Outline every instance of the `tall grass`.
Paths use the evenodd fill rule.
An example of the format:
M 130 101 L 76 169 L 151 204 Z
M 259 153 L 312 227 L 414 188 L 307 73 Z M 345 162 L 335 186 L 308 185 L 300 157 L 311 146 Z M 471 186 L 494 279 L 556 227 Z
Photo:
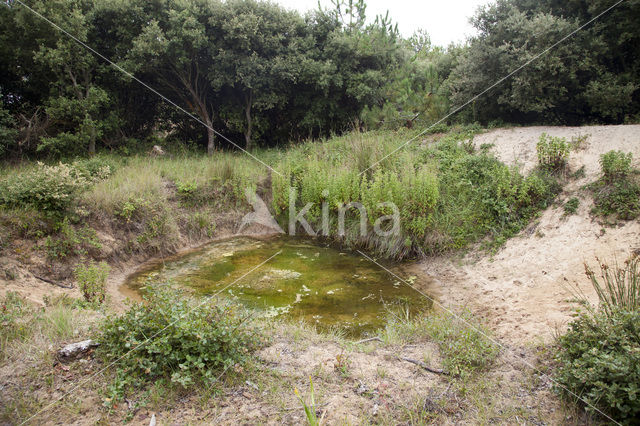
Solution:
M 593 287 L 597 293 L 600 304 L 600 309 L 605 312 L 607 316 L 611 317 L 617 309 L 631 312 L 640 309 L 640 257 L 634 256 L 625 261 L 623 266 L 619 266 L 616 261 L 612 267 L 598 259 L 600 270 L 599 276 L 585 263 L 585 272 L 591 281 Z

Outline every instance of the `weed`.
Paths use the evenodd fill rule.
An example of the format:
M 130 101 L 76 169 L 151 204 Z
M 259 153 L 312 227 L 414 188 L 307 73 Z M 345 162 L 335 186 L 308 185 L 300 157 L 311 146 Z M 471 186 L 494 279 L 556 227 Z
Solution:
M 554 173 L 564 170 L 569 156 L 570 145 L 565 138 L 549 136 L 545 132 L 540 136 L 537 147 L 538 162 L 541 168 Z
M 576 213 L 580 203 L 579 199 L 576 197 L 571 197 L 564 205 L 564 213 L 566 216 L 575 214 Z
M 309 378 L 310 384 L 310 402 L 308 405 L 305 401 L 301 396 L 297 388 L 294 389 L 294 392 L 298 398 L 303 407 L 305 414 L 306 419 L 309 426 L 320 426 L 322 421 L 317 419 L 316 408 L 314 390 L 312 378 Z
M 585 263 L 585 272 L 597 294 L 600 302 L 600 307 L 609 317 L 617 310 L 635 311 L 640 309 L 640 257 L 635 256 L 626 260 L 623 266 L 619 266 L 617 263 L 611 266 L 597 259 L 600 267 L 600 273 L 599 278 L 594 271 Z
M 97 263 L 91 262 L 86 265 L 79 265 L 74 269 L 74 274 L 80 290 L 82 293 L 86 301 L 93 304 L 100 304 L 104 301 L 106 294 L 106 283 L 110 269 L 107 263 L 103 262 Z
M 592 213 L 602 216 L 614 215 L 619 219 L 626 220 L 630 220 L 634 219 L 640 215 L 640 185 L 634 175 L 634 171 L 631 167 L 631 154 L 627 154 L 617 151 L 611 151 L 601 156 L 600 161 L 603 177 L 589 186 L 594 196 L 594 206 Z

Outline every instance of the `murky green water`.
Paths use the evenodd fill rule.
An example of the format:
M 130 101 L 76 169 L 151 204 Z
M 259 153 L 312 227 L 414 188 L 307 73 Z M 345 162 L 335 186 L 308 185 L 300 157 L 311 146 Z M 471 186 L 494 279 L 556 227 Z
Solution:
M 243 237 L 213 243 L 201 249 L 154 265 L 131 276 L 124 285 L 129 289 L 139 293 L 149 281 L 175 283 L 193 288 L 198 293 L 204 295 L 215 293 L 228 286 L 222 293 L 252 307 L 264 309 L 266 315 L 286 315 L 295 319 L 302 319 L 321 328 L 336 327 L 343 328 L 350 335 L 355 336 L 371 332 L 384 325 L 389 309 L 397 310 L 399 306 L 412 312 L 422 311 L 430 307 L 429 301 L 377 266 L 360 256 L 338 251 L 332 248 L 314 245 L 305 240 L 284 237 L 264 241 Z M 243 277 L 249 271 L 281 250 L 282 252 L 264 265 Z

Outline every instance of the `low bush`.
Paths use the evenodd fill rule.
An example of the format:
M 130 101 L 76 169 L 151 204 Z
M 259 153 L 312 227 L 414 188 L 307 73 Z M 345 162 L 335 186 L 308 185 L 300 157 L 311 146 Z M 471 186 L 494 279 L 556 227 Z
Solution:
M 63 258 L 70 256 L 83 256 L 96 251 L 102 248 L 102 244 L 97 236 L 96 231 L 87 226 L 77 228 L 71 225 L 69 220 L 66 216 L 62 221 L 53 226 L 54 234 L 47 237 L 45 241 L 45 250 L 47 255 L 50 259 Z
M 13 174 L 0 183 L 0 204 L 9 207 L 32 207 L 52 215 L 59 215 L 67 211 L 82 190 L 86 189 L 89 183 L 74 167 L 61 163 L 55 166 L 50 166 L 39 163 L 34 168 L 17 174 Z
M 80 290 L 85 300 L 90 303 L 96 304 L 100 304 L 105 300 L 106 294 L 106 283 L 110 269 L 109 265 L 105 262 L 96 263 L 91 261 L 88 265 L 78 265 L 74 271 L 74 275 Z
M 105 157 L 96 156 L 88 159 L 77 160 L 72 163 L 72 165 L 78 172 L 82 176 L 89 181 L 97 182 L 109 178 L 116 170 L 115 162 Z
M 640 216 L 640 185 L 631 166 L 632 155 L 617 151 L 611 151 L 602 155 L 600 161 L 602 172 L 602 178 L 590 185 L 594 198 L 594 204 L 593 213 L 602 216 L 614 216 L 618 219 L 625 220 L 631 220 Z
M 632 169 L 631 165 L 632 159 L 632 153 L 624 153 L 621 151 L 613 151 L 613 150 L 601 155 L 600 160 L 599 159 L 604 180 L 610 183 L 627 178 L 631 173 Z
M 597 310 L 584 299 L 581 304 L 587 308 L 570 324 L 568 332 L 558 339 L 559 351 L 556 356 L 559 366 L 556 373 L 556 380 L 561 385 L 557 390 L 566 397 L 573 400 L 577 394 L 588 403 L 586 409 L 592 411 L 594 406 L 620 422 L 632 424 L 640 415 L 640 349 L 640 260 L 636 257 L 630 259 L 622 266 L 611 267 L 605 263 L 600 264 L 601 273 L 599 277 L 585 264 L 585 271 L 598 295 L 600 304 Z
M 571 197 L 564 205 L 564 209 L 565 215 L 572 215 L 576 213 L 580 203 L 579 199 L 576 197 Z
M 168 380 L 186 387 L 203 382 L 211 385 L 222 372 L 231 367 L 245 362 L 253 350 L 260 346 L 261 338 L 249 320 L 251 315 L 235 304 L 208 299 L 193 299 L 182 292 L 165 286 L 147 286 L 144 303 L 134 304 L 121 316 L 106 319 L 101 326 L 99 352 L 106 361 L 118 360 L 119 379 L 126 380 L 128 385 L 139 386 L 153 380 Z
M 496 246 L 522 229 L 539 210 L 548 206 L 561 187 L 549 172 L 538 170 L 526 177 L 501 162 L 485 149 L 476 152 L 472 143 L 477 127 L 460 129 L 442 137 L 440 141 L 429 146 L 409 145 L 393 156 L 385 156 L 398 148 L 398 135 L 382 132 L 351 135 L 331 140 L 320 146 L 307 144 L 291 150 L 278 168 L 282 175 L 272 175 L 272 207 L 282 227 L 287 227 L 289 215 L 289 189 L 294 188 L 296 195 L 296 213 L 309 203 L 314 203 L 305 217 L 316 232 L 320 232 L 323 203 L 330 219 L 329 237 L 351 248 L 365 249 L 379 256 L 398 259 L 424 253 L 435 253 L 462 248 L 487 236 L 492 237 L 489 245 Z M 394 212 L 387 202 L 395 203 L 400 217 L 400 233 L 392 237 L 380 237 L 370 230 L 376 222 Z M 363 203 L 367 214 L 367 234 L 365 238 L 360 237 L 360 213 L 354 207 L 346 213 L 345 235 L 339 235 L 336 218 L 341 207 L 352 202 Z
M 537 147 L 538 162 L 541 168 L 551 172 L 557 172 L 562 170 L 565 168 L 569 155 L 570 145 L 565 138 L 550 136 L 544 133 L 540 136 Z
M 556 381 L 573 392 L 571 394 L 562 388 L 558 390 L 568 398 L 574 400 L 574 394 L 580 395 L 584 400 L 621 422 L 625 421 L 630 423 L 640 415 L 640 369 L 640 312 L 617 310 L 610 315 L 600 312 L 589 314 L 583 314 L 571 323 L 568 332 L 559 339 L 560 350 L 556 356 L 560 366 L 555 375 Z M 593 411 L 590 406 L 586 406 L 586 410 Z

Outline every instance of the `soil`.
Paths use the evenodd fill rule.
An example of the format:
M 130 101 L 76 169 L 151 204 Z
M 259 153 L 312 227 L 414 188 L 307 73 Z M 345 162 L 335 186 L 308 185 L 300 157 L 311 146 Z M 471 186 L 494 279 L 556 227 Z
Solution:
M 492 149 L 500 159 L 508 164 L 517 165 L 527 174 L 537 163 L 536 144 L 541 134 L 570 138 L 588 135 L 586 141 L 570 154 L 568 167 L 571 174 L 584 166 L 585 176 L 579 179 L 570 180 L 555 205 L 543 212 L 539 218 L 516 237 L 509 240 L 495 255 L 479 257 L 477 252 L 471 252 L 464 256 L 455 258 L 448 256 L 428 259 L 407 269 L 414 275 L 427 274 L 432 277 L 422 289 L 433 295 L 444 305 L 468 309 L 485 320 L 499 338 L 515 343 L 524 343 L 536 340 L 551 341 L 555 333 L 565 328 L 576 305 L 572 301 L 577 290 L 592 300 L 596 297 L 589 280 L 584 273 L 584 262 L 597 269 L 596 257 L 608 261 L 616 260 L 621 263 L 635 250 L 640 248 L 640 221 L 629 221 L 612 227 L 604 225 L 590 215 L 593 202 L 588 192 L 582 188 L 598 178 L 600 155 L 611 150 L 620 150 L 633 153 L 635 166 L 639 167 L 640 151 L 640 125 L 621 125 L 615 126 L 557 127 L 533 127 L 492 130 L 473 139 L 477 147 L 485 143 L 494 144 Z M 574 195 L 581 202 L 575 215 L 564 216 L 563 203 Z

